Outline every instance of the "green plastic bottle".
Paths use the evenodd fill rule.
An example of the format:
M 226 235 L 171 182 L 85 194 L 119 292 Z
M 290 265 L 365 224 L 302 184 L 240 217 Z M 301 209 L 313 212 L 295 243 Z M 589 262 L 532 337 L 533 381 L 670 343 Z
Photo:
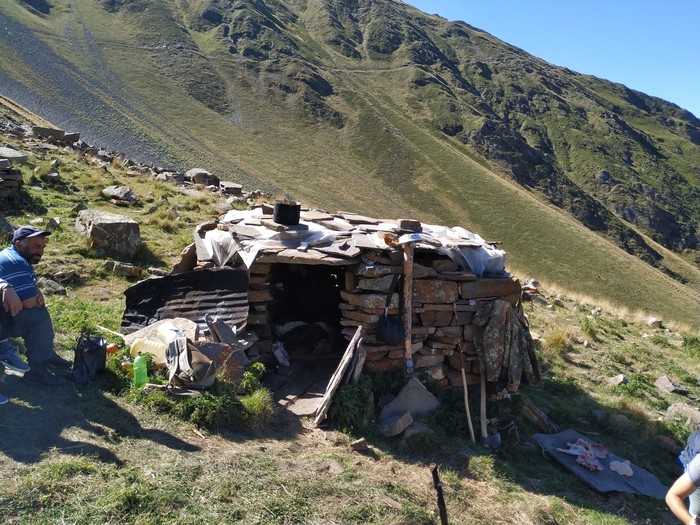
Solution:
M 133 372 L 133 385 L 137 388 L 142 388 L 148 381 L 148 364 L 146 358 L 139 351 L 134 360 L 132 368 Z

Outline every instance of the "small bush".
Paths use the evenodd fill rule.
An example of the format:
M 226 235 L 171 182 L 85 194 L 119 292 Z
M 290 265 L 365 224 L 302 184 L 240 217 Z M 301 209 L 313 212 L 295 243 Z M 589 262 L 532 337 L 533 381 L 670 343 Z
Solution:
M 468 465 L 467 469 L 470 475 L 475 479 L 479 481 L 493 481 L 497 476 L 495 465 L 495 457 L 487 455 L 483 455 L 481 456 L 473 456 L 469 457 Z
M 645 392 L 653 391 L 654 389 L 647 376 L 642 373 L 633 373 L 628 377 L 626 382 L 615 386 L 613 390 L 618 393 L 622 393 L 634 398 L 639 398 L 643 396 Z
M 271 421 L 275 407 L 271 392 L 265 388 L 261 388 L 248 395 L 242 396 L 239 401 L 242 408 L 242 419 L 251 430 L 257 430 L 263 428 Z
M 329 410 L 329 416 L 335 423 L 340 428 L 347 432 L 356 432 L 364 430 L 373 418 L 374 414 L 374 396 L 372 390 L 372 379 L 368 376 L 364 374 L 356 384 L 347 384 L 338 389 Z
M 668 348 L 672 347 L 671 343 L 668 340 L 666 336 L 658 334 L 654 334 L 649 340 L 654 344 L 660 347 L 664 348 Z
M 438 454 L 444 452 L 444 448 L 445 442 L 444 437 L 434 432 L 420 432 L 403 438 L 399 441 L 398 448 L 402 453 L 414 456 L 419 456 L 426 457 L 434 454 Z
M 569 337 L 565 330 L 559 329 L 555 329 L 543 339 L 543 348 L 547 351 L 561 355 L 567 353 L 571 348 L 571 344 L 569 340 Z
M 259 389 L 262 388 L 262 379 L 266 371 L 265 365 L 260 362 L 255 362 L 248 365 L 245 370 L 239 387 L 241 392 L 244 394 L 250 394 Z
M 691 357 L 697 358 L 700 357 L 700 337 L 696 336 L 684 336 L 682 346 L 683 350 L 687 351 Z
M 594 321 L 587 317 L 583 319 L 581 325 L 581 329 L 583 333 L 595 341 L 597 340 L 597 330 L 596 325 Z

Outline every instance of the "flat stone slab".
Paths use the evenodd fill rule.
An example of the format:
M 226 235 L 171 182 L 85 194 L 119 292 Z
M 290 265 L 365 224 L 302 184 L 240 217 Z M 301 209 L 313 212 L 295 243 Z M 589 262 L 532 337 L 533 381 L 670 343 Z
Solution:
M 306 394 L 299 398 L 289 405 L 287 409 L 294 414 L 301 417 L 309 417 L 314 416 L 323 399 L 323 395 L 313 394 Z
M 2 146 L 4 147 L 0 147 L 0 158 L 4 158 L 9 160 L 12 162 L 20 164 L 24 164 L 28 159 L 27 155 L 20 152 L 12 148 L 6 147 Z
M 439 400 L 431 393 L 426 388 L 419 380 L 413 377 L 408 382 L 402 389 L 396 397 L 384 407 L 379 418 L 380 422 L 392 416 L 408 412 L 411 414 L 424 414 L 432 412 L 440 406 Z

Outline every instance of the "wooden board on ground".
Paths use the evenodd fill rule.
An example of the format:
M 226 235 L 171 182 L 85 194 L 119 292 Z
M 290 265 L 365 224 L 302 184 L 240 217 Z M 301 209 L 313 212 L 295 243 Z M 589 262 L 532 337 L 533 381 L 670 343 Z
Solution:
M 609 492 L 613 491 L 643 495 L 663 500 L 668 490 L 652 473 L 632 463 L 633 477 L 623 476 L 610 469 L 610 461 L 625 461 L 609 450 L 606 458 L 599 460 L 603 467 L 603 471 L 590 471 L 577 463 L 575 455 L 557 451 L 557 448 L 567 449 L 567 443 L 575 443 L 580 438 L 592 444 L 596 442 L 570 429 L 556 434 L 537 434 L 533 436 L 544 449 L 557 461 L 579 478 L 599 492 Z

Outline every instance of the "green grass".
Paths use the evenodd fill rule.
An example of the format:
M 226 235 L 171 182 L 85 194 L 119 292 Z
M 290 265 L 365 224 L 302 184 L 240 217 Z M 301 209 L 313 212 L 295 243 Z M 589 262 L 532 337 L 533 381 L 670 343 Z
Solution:
M 185 89 L 151 66 L 167 58 L 169 50 L 143 49 L 135 37 L 155 19 L 132 20 L 126 12 L 102 18 L 99 5 L 81 0 L 74 11 L 60 10 L 61 34 L 53 32 L 53 20 L 35 20 L 13 1 L 3 8 L 42 28 L 44 38 L 56 49 L 67 48 L 63 30 L 85 24 L 97 38 L 107 66 L 123 81 L 129 107 L 108 100 L 110 111 L 96 114 L 108 124 L 141 137 L 189 167 L 197 165 L 252 189 L 269 189 L 272 195 L 290 193 L 307 204 L 334 211 L 341 209 L 382 217 L 407 217 L 470 228 L 490 240 L 503 241 L 511 272 L 540 279 L 550 305 L 524 304 L 532 330 L 541 336 L 537 351 L 545 388 L 520 388 L 558 427 L 588 432 L 620 456 L 632 459 L 668 484 L 681 472 L 675 454 L 691 430 L 684 419 L 660 417 L 669 405 L 700 396 L 700 341 L 688 327 L 700 319 L 696 301 L 700 278 L 691 253 L 679 255 L 660 249 L 666 265 L 689 281 L 686 287 L 618 250 L 533 193 L 516 186 L 460 138 L 447 138 L 433 127 L 451 117 L 449 96 L 404 87 L 417 71 L 396 62 L 343 59 L 322 42 L 304 43 L 320 59 L 334 56 L 335 66 L 320 69 L 338 91 L 326 102 L 349 117 L 342 130 L 322 121 L 312 125 L 293 99 L 276 96 L 274 64 L 259 65 L 218 50 L 212 34 L 196 34 L 218 72 L 229 81 L 237 122 L 187 97 Z M 384 375 L 339 389 L 330 411 L 335 427 L 320 429 L 273 409 L 270 392 L 260 388 L 261 369 L 250 369 L 236 393 L 220 381 L 210 394 L 187 400 L 133 390 L 118 356 L 98 383 L 59 391 L 52 402 L 14 394 L 15 378 L 6 378 L 1 391 L 17 397 L 9 407 L 31 416 L 53 408 L 66 415 L 66 426 L 54 432 L 41 423 L 47 444 L 33 460 L 20 461 L 6 442 L 0 455 L 3 488 L 0 505 L 13 524 L 98 523 L 239 523 L 243 524 L 354 523 L 385 525 L 439 522 L 429 468 L 439 464 L 451 523 L 479 525 L 514 522 L 536 525 L 638 525 L 669 520 L 663 502 L 636 496 L 602 497 L 542 453 L 530 435 L 541 430 L 516 409 L 513 429 L 503 429 L 504 445 L 497 453 L 469 442 L 461 392 L 430 387 L 443 404 L 433 415 L 419 419 L 433 431 L 409 437 L 381 438 L 372 424 L 377 408 L 402 387 L 402 378 Z M 3 214 L 15 224 L 53 217 L 63 226 L 52 235 L 38 274 L 49 277 L 60 269 L 76 272 L 66 286 L 68 295 L 48 297 L 60 351 L 68 356 L 80 331 L 100 325 L 117 331 L 124 307 L 121 292 L 135 281 L 107 273 L 101 258 L 72 228 L 74 204 L 133 216 L 139 222 L 145 246 L 133 262 L 169 269 L 192 238 L 194 226 L 217 215 L 221 199 L 209 196 L 191 197 L 145 176 L 130 177 L 117 162 L 101 170 L 62 150 L 30 155 L 24 180 L 45 181 L 51 161 L 59 158 L 62 183 L 27 191 L 23 207 L 4 206 Z M 588 131 L 602 124 L 592 117 L 585 130 L 563 134 L 568 121 L 552 110 L 547 113 L 558 156 L 567 140 L 576 147 L 561 157 L 562 169 L 583 179 L 598 167 L 595 155 L 580 150 Z M 107 184 L 128 184 L 138 198 L 129 208 L 115 207 L 99 195 Z M 652 384 L 661 373 L 689 388 L 688 396 L 658 391 Z M 90 58 L 80 40 L 70 52 L 75 63 L 86 68 Z M 299 39 L 324 21 L 307 13 L 306 25 L 293 26 Z M 671 330 L 648 327 L 641 316 L 660 315 Z M 465 114 L 462 122 L 469 133 L 479 129 L 484 119 Z M 366 437 L 371 450 L 353 453 L 347 445 L 359 437 Z M 514 114 L 535 141 L 537 120 Z M 36 446 L 32 417 L 22 449 Z M 646 132 L 687 145 L 646 122 Z M 25 423 L 2 417 L 4 434 Z M 483 96 L 498 89 L 497 83 L 479 80 Z M 624 373 L 628 382 L 612 388 L 606 379 Z M 620 102 L 617 93 L 600 94 L 607 106 Z M 485 37 L 479 46 L 484 53 L 494 40 Z M 478 397 L 471 397 L 472 415 L 478 414 Z M 24 147 L 16 137 L 3 136 L 3 141 Z M 554 295 L 560 296 L 561 306 L 551 307 Z M 531 78 L 522 84 L 529 91 L 535 86 Z M 673 157 L 679 171 L 685 163 Z
M 306 26 L 285 13 L 286 25 L 298 47 L 313 56 L 319 73 L 334 86 L 335 94 L 323 101 L 329 111 L 340 111 L 348 118 L 342 130 L 323 120 L 309 119 L 297 95 L 282 95 L 276 88 L 287 65 L 281 57 L 264 64 L 228 53 L 213 31 L 186 35 L 175 24 L 175 6 L 106 15 L 101 6 L 82 1 L 75 20 L 65 8 L 53 11 L 63 32 L 54 34 L 49 20 L 36 19 L 13 3 L 9 13 L 43 30 L 40 37 L 59 53 L 64 52 L 87 75 L 96 58 L 90 46 L 98 47 L 103 65 L 120 81 L 112 86 L 124 101 L 102 97 L 109 111 L 95 107 L 74 109 L 139 138 L 141 150 L 162 150 L 174 164 L 203 166 L 224 178 L 243 183 L 248 189 L 263 189 L 274 195 L 291 191 L 302 203 L 331 211 L 348 210 L 375 216 L 395 215 L 420 219 L 427 222 L 468 227 L 489 240 L 503 241 L 512 271 L 523 276 L 534 276 L 552 287 L 557 286 L 639 312 L 690 325 L 700 322 L 696 300 L 700 279 L 692 254 L 680 256 L 651 243 L 663 256 L 662 264 L 680 276 L 684 285 L 653 269 L 571 220 L 567 214 L 543 201 L 543 197 L 502 178 L 502 167 L 483 158 L 471 144 L 444 135 L 435 129 L 435 123 L 455 120 L 471 132 L 479 129 L 485 118 L 468 112 L 482 100 L 452 84 L 459 80 L 454 71 L 437 67 L 421 74 L 445 83 L 417 87 L 410 83 L 417 69 L 399 56 L 357 60 L 341 57 L 315 34 L 325 30 L 325 13 L 305 12 Z M 596 156 L 597 133 L 609 133 L 593 110 L 585 117 L 553 111 L 548 91 L 535 75 L 524 75 L 513 82 L 514 68 L 495 72 L 491 83 L 480 77 L 470 79 L 488 100 L 503 85 L 502 103 L 523 96 L 512 85 L 518 85 L 534 105 L 543 104 L 542 116 L 514 113 L 510 117 L 535 138 L 539 134 L 553 141 L 562 171 L 585 187 L 591 174 L 605 167 L 620 179 L 631 175 L 624 163 L 611 168 L 611 159 Z M 162 65 L 172 51 L 144 47 L 140 38 L 158 26 L 163 31 L 163 41 L 200 45 L 209 67 L 226 83 L 235 117 L 206 108 L 211 101 L 194 101 Z M 584 76 L 568 77 L 558 71 L 550 73 L 572 90 L 566 99 L 572 108 L 594 100 L 608 111 L 616 106 L 665 148 L 672 140 L 683 144 L 684 156 L 668 156 L 683 175 L 700 154 L 680 137 L 625 106 L 617 87 Z M 470 49 L 438 30 L 426 29 L 440 45 L 452 46 L 446 56 L 464 60 L 468 70 Z M 169 221 L 168 212 L 149 218 L 156 232 L 169 233 L 187 225 Z M 470 44 L 487 56 L 499 49 L 495 39 L 481 35 Z M 656 168 L 645 169 L 646 182 L 653 185 Z M 88 27 L 96 43 L 88 45 L 82 27 Z M 524 65 L 522 55 L 504 55 Z M 610 142 L 612 158 L 621 147 Z M 66 46 L 66 34 L 76 41 Z M 168 97 L 162 96 L 163 85 L 168 87 Z M 381 16 L 395 17 L 393 9 Z

